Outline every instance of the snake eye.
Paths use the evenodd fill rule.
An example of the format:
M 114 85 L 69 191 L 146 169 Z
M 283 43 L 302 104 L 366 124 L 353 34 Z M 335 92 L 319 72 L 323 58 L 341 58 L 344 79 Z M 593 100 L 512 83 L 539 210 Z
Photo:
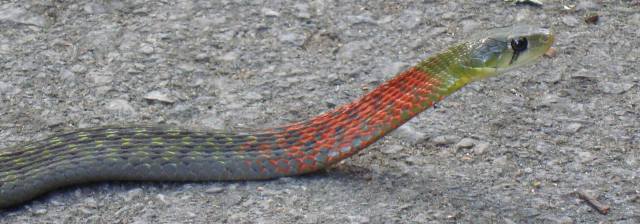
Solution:
M 524 37 L 519 37 L 521 38 L 511 40 L 511 45 L 512 49 L 516 52 L 521 52 L 526 50 L 528 46 L 528 42 L 526 38 Z

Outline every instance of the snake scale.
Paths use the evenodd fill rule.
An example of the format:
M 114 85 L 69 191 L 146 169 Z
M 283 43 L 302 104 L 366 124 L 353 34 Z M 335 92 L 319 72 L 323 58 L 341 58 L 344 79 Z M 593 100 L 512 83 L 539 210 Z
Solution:
M 249 180 L 266 179 L 303 174 L 322 169 L 349 157 L 373 143 L 418 114 L 472 81 L 496 75 L 511 68 L 530 62 L 544 54 L 552 45 L 554 38 L 548 29 L 529 26 L 514 26 L 486 31 L 430 57 L 392 78 L 358 100 L 308 120 L 276 128 L 261 129 L 245 133 L 232 133 L 217 131 L 200 131 L 154 126 L 108 127 L 84 129 L 54 135 L 44 139 L 0 149 L 0 208 L 14 207 L 45 193 L 64 186 L 89 182 L 117 180 L 134 181 L 190 181 L 213 180 Z

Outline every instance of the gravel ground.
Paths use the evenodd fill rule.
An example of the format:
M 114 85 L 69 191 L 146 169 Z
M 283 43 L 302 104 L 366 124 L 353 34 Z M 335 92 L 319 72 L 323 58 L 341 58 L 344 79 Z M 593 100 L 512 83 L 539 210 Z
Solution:
M 640 2 L 634 1 L 548 1 L 541 7 L 498 1 L 307 1 L 199 1 L 97 0 L 93 1 L 1 1 L 0 12 L 0 149 L 5 147 L 73 128 L 136 123 L 170 124 L 185 127 L 227 129 L 275 126 L 308 118 L 357 98 L 412 64 L 484 28 L 524 23 L 550 27 L 557 33 L 557 56 L 508 74 L 471 84 L 377 143 L 327 171 L 305 176 L 267 181 L 183 183 L 109 182 L 63 188 L 11 210 L 0 211 L 1 223 L 457 223 L 640 223 L 640 65 Z M 605 216 L 579 198 L 576 191 L 584 191 L 611 208 Z M 596 24 L 587 23 L 583 18 L 595 13 L 600 16 Z

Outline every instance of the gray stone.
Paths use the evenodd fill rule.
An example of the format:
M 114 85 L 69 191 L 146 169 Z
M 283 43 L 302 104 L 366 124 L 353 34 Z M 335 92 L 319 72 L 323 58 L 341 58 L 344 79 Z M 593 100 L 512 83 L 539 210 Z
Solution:
M 90 72 L 87 76 L 94 84 L 96 86 L 100 86 L 107 85 L 111 84 L 113 80 L 113 76 L 109 75 Z
M 86 72 L 87 70 L 86 66 L 85 66 L 81 64 L 76 64 L 72 66 L 70 70 L 75 73 L 77 74 L 81 74 Z
M 154 49 L 152 45 L 146 43 L 142 43 L 139 48 L 139 52 L 146 54 L 150 54 L 154 53 Z
M 94 209 L 98 207 L 98 203 L 97 202 L 93 197 L 90 197 L 85 199 L 83 205 L 84 207 Z
M 416 130 L 413 126 L 409 124 L 405 124 L 400 127 L 394 131 L 393 131 L 392 135 L 400 137 L 412 144 L 416 144 L 421 142 L 425 140 L 426 136 L 425 134 L 421 132 Z
M 121 113 L 131 115 L 135 113 L 135 110 L 128 101 L 121 99 L 113 99 L 108 102 L 105 107 L 106 110 L 113 112 Z
M 128 191 L 123 197 L 125 202 L 129 202 L 143 195 L 144 192 L 143 191 L 141 188 L 135 188 L 133 189 Z
M 163 204 L 169 204 L 169 200 L 166 198 L 168 197 L 163 194 L 157 194 L 155 198 L 160 202 Z
M 633 83 L 622 83 L 606 82 L 602 82 L 598 84 L 598 85 L 603 92 L 611 94 L 621 94 L 631 89 L 635 84 Z
M 397 154 L 401 151 L 403 150 L 403 146 L 399 145 L 392 145 L 384 147 L 383 146 L 382 153 L 392 155 Z
M 438 136 L 434 138 L 431 140 L 434 144 L 441 145 L 447 145 L 452 144 L 457 142 L 460 138 L 459 136 L 451 135 L 445 135 L 441 136 Z
M 157 101 L 165 103 L 173 103 L 177 100 L 176 99 L 175 97 L 161 91 L 155 90 L 148 93 L 144 96 L 144 99 L 153 101 Z
M 368 15 L 358 15 L 356 16 L 348 16 L 347 18 L 351 25 L 360 24 L 369 24 L 376 25 L 377 23 L 377 21 L 372 18 Z
M 197 69 L 193 63 L 181 63 L 179 64 L 178 64 L 177 68 L 181 70 L 181 71 L 185 73 L 190 73 Z
M 224 191 L 224 188 L 217 186 L 212 186 L 205 190 L 206 193 L 215 194 L 220 193 Z
M 226 52 L 228 53 L 221 55 L 223 56 L 218 57 L 219 60 L 226 61 L 234 61 L 238 59 L 240 55 L 239 54 L 239 53 L 235 51 L 230 51 L 232 52 Z
M 279 17 L 280 15 L 280 13 L 272 9 L 268 8 L 262 8 L 261 11 L 262 14 L 268 17 Z
M 48 210 L 47 212 L 47 209 L 40 208 L 38 209 L 33 210 L 33 214 L 36 215 L 43 215 L 47 214 Z
M 473 147 L 476 143 L 476 140 L 469 138 L 464 138 L 462 139 L 454 146 L 458 149 L 469 149 Z
M 595 158 L 595 156 L 590 152 L 583 149 L 576 149 L 576 151 L 577 157 L 580 163 L 585 163 L 593 161 Z
M 347 216 L 347 218 L 349 221 L 349 223 L 356 224 L 365 224 L 370 223 L 370 219 L 368 217 L 359 215 L 354 215 L 356 216 Z
M 564 130 L 568 133 L 575 133 L 581 129 L 582 128 L 582 124 L 578 123 L 571 123 L 567 125 Z

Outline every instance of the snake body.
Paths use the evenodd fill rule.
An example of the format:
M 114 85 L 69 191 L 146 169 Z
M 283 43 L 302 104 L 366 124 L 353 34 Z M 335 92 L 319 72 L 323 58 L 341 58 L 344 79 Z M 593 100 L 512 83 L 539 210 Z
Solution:
M 228 180 L 248 180 L 265 179 L 296 175 L 312 172 L 334 164 L 362 150 L 418 114 L 470 82 L 481 78 L 495 75 L 506 69 L 531 61 L 541 55 L 550 47 L 553 37 L 547 29 L 517 26 L 492 30 L 473 39 L 453 46 L 444 51 L 426 59 L 391 79 L 359 99 L 336 109 L 305 121 L 277 128 L 263 129 L 245 133 L 232 133 L 217 131 L 199 131 L 157 126 L 125 127 L 108 127 L 85 129 L 55 135 L 44 139 L 10 147 L 0 150 L 0 208 L 12 207 L 60 187 L 87 182 L 118 180 L 171 181 Z

